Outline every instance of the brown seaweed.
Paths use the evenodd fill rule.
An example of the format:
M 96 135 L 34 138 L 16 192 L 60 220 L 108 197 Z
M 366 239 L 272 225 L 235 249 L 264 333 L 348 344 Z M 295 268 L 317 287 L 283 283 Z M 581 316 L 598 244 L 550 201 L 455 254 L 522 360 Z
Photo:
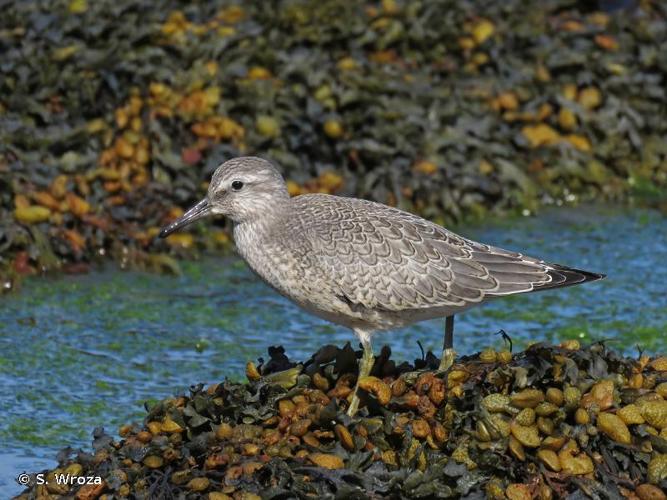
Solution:
M 224 159 L 241 154 L 262 154 L 282 164 L 292 194 L 315 191 L 361 196 L 406 208 L 443 223 L 496 211 L 533 211 L 544 203 L 567 203 L 583 199 L 644 197 L 664 207 L 667 183 L 665 97 L 667 13 L 662 2 L 647 0 L 610 13 L 590 9 L 594 3 L 565 0 L 486 2 L 426 2 L 390 0 L 367 3 L 324 1 L 246 2 L 235 4 L 165 0 L 158 2 L 73 0 L 61 2 L 4 2 L 0 28 L 2 78 L 0 82 L 0 266 L 4 284 L 20 276 L 57 268 L 79 273 L 100 256 L 111 256 L 123 264 L 170 270 L 177 268 L 168 255 L 228 245 L 229 237 L 221 226 L 172 236 L 165 243 L 154 240 L 158 229 L 201 195 L 213 168 Z
M 123 425 L 118 439 L 96 429 L 92 453 L 68 449 L 59 455 L 59 467 L 44 474 L 72 473 L 103 478 L 102 486 L 63 488 L 54 484 L 34 485 L 17 498 L 28 499 L 50 494 L 81 498 L 186 498 L 233 499 L 305 497 L 340 498 L 542 498 L 655 498 L 663 498 L 667 482 L 667 358 L 623 358 L 600 343 L 581 348 L 575 340 L 556 347 L 538 343 L 515 355 L 501 350 L 493 361 L 481 355 L 463 357 L 446 373 L 436 372 L 437 361 L 432 355 L 397 366 L 386 347 L 377 359 L 371 378 L 390 392 L 385 401 L 374 390 L 362 391 L 362 408 L 354 418 L 345 413 L 356 375 L 355 361 L 361 351 L 326 345 L 305 362 L 292 363 L 281 348 L 270 348 L 270 360 L 248 365 L 248 383 L 225 381 L 208 387 L 193 385 L 188 394 L 167 399 L 150 407 L 143 425 Z

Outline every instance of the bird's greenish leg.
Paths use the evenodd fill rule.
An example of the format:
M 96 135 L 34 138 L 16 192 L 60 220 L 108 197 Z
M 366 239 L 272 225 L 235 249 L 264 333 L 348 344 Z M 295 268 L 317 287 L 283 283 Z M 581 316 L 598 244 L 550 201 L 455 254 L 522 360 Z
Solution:
M 367 332 L 355 331 L 355 333 L 359 336 L 363 349 L 363 354 L 359 364 L 359 372 L 357 380 L 350 405 L 347 412 L 349 416 L 355 415 L 358 409 L 359 403 L 359 398 L 357 394 L 360 380 L 370 375 L 370 373 L 374 364 L 374 356 L 370 340 L 370 336 Z
M 442 357 L 440 365 L 438 370 L 441 372 L 448 370 L 453 365 L 456 354 L 453 348 L 454 317 L 454 315 L 446 317 L 445 333 Z

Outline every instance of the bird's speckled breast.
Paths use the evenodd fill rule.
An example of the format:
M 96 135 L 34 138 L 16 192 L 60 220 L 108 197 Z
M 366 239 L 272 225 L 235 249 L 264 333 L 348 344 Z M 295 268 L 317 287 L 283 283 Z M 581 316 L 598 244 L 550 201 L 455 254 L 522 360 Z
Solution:
M 308 250 L 307 239 L 303 233 L 293 234 L 297 230 L 289 224 L 282 224 L 275 219 L 271 225 L 265 222 L 237 224 L 234 228 L 234 238 L 238 253 L 258 276 L 280 293 L 308 311 L 333 322 L 350 326 L 354 323 L 354 318 L 350 317 L 349 307 L 336 296 L 326 278 L 322 276 L 314 255 Z

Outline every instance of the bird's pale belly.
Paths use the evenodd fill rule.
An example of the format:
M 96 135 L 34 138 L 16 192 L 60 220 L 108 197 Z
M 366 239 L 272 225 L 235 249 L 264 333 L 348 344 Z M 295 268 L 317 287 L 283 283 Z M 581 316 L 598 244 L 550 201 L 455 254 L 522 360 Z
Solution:
M 328 283 L 323 283 L 321 279 L 314 280 L 307 271 L 297 272 L 284 262 L 277 262 L 272 266 L 256 266 L 251 260 L 247 260 L 249 267 L 265 282 L 281 294 L 305 310 L 326 320 L 349 327 L 352 327 L 360 322 L 374 321 L 368 311 L 355 311 L 332 292 Z
M 421 321 L 447 316 L 463 309 L 459 306 L 442 307 L 395 311 L 364 307 L 358 304 L 352 304 L 336 293 L 334 283 L 315 266 L 306 264 L 307 260 L 295 258 L 287 248 L 259 243 L 249 238 L 251 231 L 247 230 L 235 231 L 235 237 L 238 251 L 251 269 L 265 282 L 282 295 L 289 299 L 308 312 L 329 321 L 353 329 L 362 329 L 369 332 L 397 328 Z
M 371 308 L 350 304 L 334 292 L 331 283 L 321 276 L 314 276 L 310 269 L 296 270 L 282 259 L 272 258 L 269 266 L 264 258 L 259 263 L 256 259 L 244 257 L 249 267 L 265 282 L 281 294 L 308 312 L 329 321 L 352 329 L 360 328 L 369 332 L 397 328 L 421 321 L 448 316 L 462 310 L 461 306 L 412 310 L 392 311 Z
M 282 293 L 301 307 L 311 313 L 334 323 L 353 329 L 360 329 L 371 333 L 375 331 L 389 330 L 406 326 L 419 322 L 432 319 L 441 318 L 462 312 L 468 307 L 457 307 L 447 306 L 435 308 L 392 311 L 351 306 L 341 301 L 336 297 L 327 302 L 313 301 L 306 297 L 302 300 L 296 300 L 293 296 Z

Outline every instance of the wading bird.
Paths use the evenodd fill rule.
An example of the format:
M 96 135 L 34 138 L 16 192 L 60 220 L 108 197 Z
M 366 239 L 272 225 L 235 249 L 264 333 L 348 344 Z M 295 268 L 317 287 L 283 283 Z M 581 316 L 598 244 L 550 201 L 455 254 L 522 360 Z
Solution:
M 603 275 L 549 263 L 518 253 L 471 241 L 414 214 L 367 200 L 321 194 L 306 194 L 290 198 L 283 177 L 269 161 L 255 157 L 238 157 L 223 163 L 214 173 L 206 197 L 161 231 L 161 238 L 205 216 L 220 215 L 231 218 L 237 251 L 257 275 L 280 293 L 311 313 L 354 330 L 364 348 L 357 382 L 370 374 L 374 361 L 371 340 L 373 333 L 439 317 L 447 318 L 441 370 L 447 370 L 454 361 L 453 338 L 453 319 L 455 314 L 492 299 L 504 296 L 563 287 L 601 279 Z M 349 415 L 356 413 L 359 402 L 356 389 L 348 410 Z

